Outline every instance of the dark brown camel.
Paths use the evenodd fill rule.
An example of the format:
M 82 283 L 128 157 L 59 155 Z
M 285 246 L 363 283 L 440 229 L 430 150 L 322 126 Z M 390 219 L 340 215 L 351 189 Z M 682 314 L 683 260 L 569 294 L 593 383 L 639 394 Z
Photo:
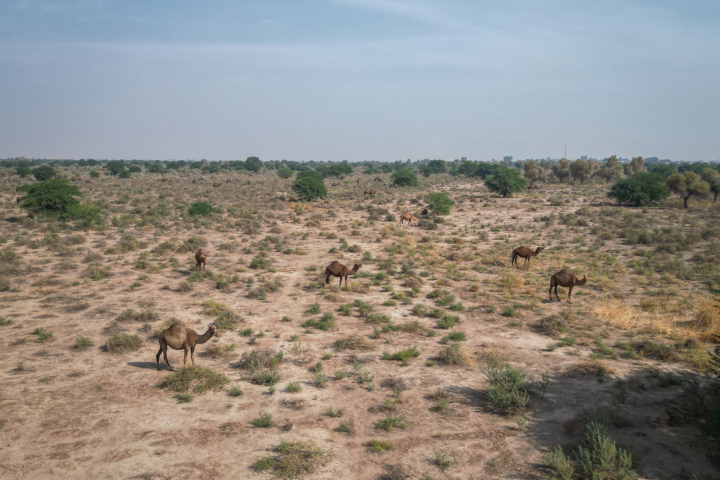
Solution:
M 339 286 L 342 286 L 343 277 L 345 279 L 346 287 L 348 286 L 347 281 L 347 277 L 356 273 L 362 265 L 359 263 L 355 264 L 352 270 L 337 261 L 331 262 L 331 264 L 327 266 L 325 271 L 326 277 L 326 284 L 330 284 L 330 277 L 332 276 L 340 278 L 340 282 Z
M 163 177 L 162 179 L 161 177 L 161 182 L 166 182 L 167 180 L 167 179 Z
M 204 253 L 202 249 L 199 249 L 197 253 L 195 254 L 196 266 L 196 272 L 198 272 L 201 268 L 204 272 L 205 271 L 207 255 Z
M 16 203 L 19 204 L 21 203 L 23 197 L 21 196 L 17 196 L 16 199 Z
M 227 179 L 226 183 L 232 183 L 232 180 L 231 179 Z
M 205 343 L 215 335 L 216 328 L 213 324 L 203 335 L 198 335 L 194 330 L 175 324 L 161 332 L 159 339 L 160 349 L 156 356 L 157 370 L 161 370 L 159 363 L 161 352 L 169 370 L 174 372 L 174 368 L 169 363 L 167 355 L 167 348 L 169 347 L 175 350 L 184 350 L 184 358 L 183 367 L 187 365 L 188 353 L 190 353 L 192 365 L 194 366 L 194 353 L 196 345 Z
M 511 267 L 513 263 L 514 263 L 518 269 L 519 267 L 517 263 L 517 258 L 520 257 L 524 258 L 526 264 L 530 262 L 530 258 L 538 255 L 542 251 L 543 247 L 538 247 L 535 252 L 525 246 L 521 246 L 513 250 L 512 254 Z
M 557 294 L 557 290 L 558 286 L 569 288 L 567 303 L 571 303 L 571 297 L 572 291 L 575 286 L 581 286 L 585 284 L 588 276 L 584 275 L 582 281 L 575 275 L 564 269 L 551 276 L 550 283 L 550 288 L 549 292 L 551 302 L 552 300 L 552 290 L 555 289 L 556 298 L 560 301 L 560 300 Z
M 197 183 L 195 179 L 193 179 L 192 182 L 194 184 L 196 184 Z
M 377 177 L 373 180 L 376 182 L 382 182 L 382 179 L 379 177 Z
M 374 195 L 377 194 L 377 191 L 373 190 L 365 190 L 364 192 L 364 196 L 370 195 Z
M 213 183 L 213 187 L 216 188 L 222 185 L 221 183 Z
M 428 209 L 426 208 L 425 208 L 421 211 L 421 215 L 428 215 L 429 213 Z

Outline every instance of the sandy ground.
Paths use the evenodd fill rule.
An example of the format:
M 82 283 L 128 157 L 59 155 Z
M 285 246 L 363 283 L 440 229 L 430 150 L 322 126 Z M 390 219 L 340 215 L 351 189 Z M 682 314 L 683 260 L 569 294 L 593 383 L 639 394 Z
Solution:
M 648 373 L 648 366 L 682 374 L 686 367 L 649 360 L 603 359 L 611 373 L 602 383 L 593 375 L 572 378 L 566 372 L 587 357 L 593 346 L 581 343 L 549 351 L 546 346 L 555 341 L 534 327 L 538 319 L 571 308 L 580 322 L 587 318 L 589 331 L 608 329 L 589 318 L 588 306 L 613 292 L 578 287 L 573 305 L 547 301 L 548 275 L 564 265 L 568 244 L 558 239 L 524 271 L 510 270 L 510 248 L 505 253 L 505 266 L 471 269 L 496 243 L 542 245 L 549 236 L 533 218 L 559 211 L 541 200 L 531 214 L 523 196 L 515 199 L 492 199 L 483 204 L 463 203 L 436 232 L 406 226 L 407 236 L 381 238 L 380 229 L 394 222 L 367 222 L 367 212 L 353 210 L 359 200 L 332 200 L 328 208 L 301 214 L 302 223 L 292 223 L 282 210 L 275 220 L 287 248 L 301 248 L 305 255 L 268 252 L 275 273 L 247 268 L 256 253 L 242 253 L 269 233 L 266 225 L 257 236 L 247 236 L 229 221 L 222 232 L 173 230 L 159 235 L 154 227 L 127 227 L 146 247 L 126 253 L 102 253 L 121 238 L 115 227 L 108 236 L 94 231 L 60 233 L 84 236 L 76 256 L 59 256 L 46 248 L 13 247 L 30 272 L 12 280 L 12 290 L 0 294 L 0 315 L 14 323 L 0 328 L 4 352 L 0 359 L 0 478 L 39 479 L 171 478 L 176 479 L 270 478 L 250 468 L 282 440 L 310 440 L 332 451 L 332 459 L 307 478 L 375 479 L 388 472 L 387 466 L 402 464 L 409 478 L 538 478 L 548 474 L 541 466 L 541 456 L 557 445 L 571 447 L 580 443 L 583 435 L 572 427 L 583 410 L 608 407 L 614 380 L 625 379 L 630 394 L 612 438 L 633 453 L 641 478 L 680 478 L 683 467 L 700 478 L 719 478 L 717 456 L 696 422 L 682 418 L 681 386 L 661 388 Z M 154 365 L 159 342 L 151 332 L 173 316 L 202 334 L 215 318 L 202 314 L 202 302 L 212 299 L 224 303 L 243 318 L 236 329 L 197 347 L 196 363 L 227 375 L 231 381 L 224 390 L 194 396 L 192 403 L 180 404 L 169 391 L 158 386 L 171 373 Z M 374 274 L 381 271 L 377 262 L 388 257 L 387 247 L 405 242 L 404 251 L 413 250 L 424 235 L 436 236 L 438 263 L 431 268 L 420 265 L 429 258 L 416 254 L 417 270 L 433 270 L 409 305 L 382 306 L 393 295 L 365 277 L 350 280 L 356 291 L 307 289 L 310 282 L 322 282 L 322 269 L 334 259 L 351 266 L 368 250 L 375 261 L 364 261 L 360 272 Z M 526 371 L 534 381 L 546 372 L 551 380 L 546 395 L 532 394 L 522 429 L 515 418 L 494 411 L 486 396 L 486 359 L 493 353 Z M 455 330 L 467 333 L 462 345 L 472 360 L 468 366 L 427 365 L 440 351 L 445 330 L 435 329 L 435 319 L 411 315 L 413 304 L 435 305 L 425 296 L 436 288 L 447 289 L 465 303 Z M 208 270 L 240 276 L 241 281 L 222 291 L 208 278 L 186 293 L 176 291 L 195 269 L 191 252 L 146 257 L 155 264 L 176 256 L 180 266 L 151 273 L 134 267 L 140 254 L 169 239 L 177 244 L 193 234 L 207 239 Z M 148 333 L 137 323 L 121 323 L 121 328 L 144 339 L 140 350 L 114 355 L 103 350 L 106 328 L 124 309 L 151 307 L 160 315 Z M 257 349 L 286 352 L 275 393 L 242 379 L 247 373 L 232 366 L 241 354 Z M 438 333 L 431 338 L 395 330 L 371 340 L 372 326 L 356 314 L 341 316 L 337 307 L 357 299 L 374 305 L 374 313 L 387 315 L 396 326 L 416 320 Z M 466 233 L 464 246 L 476 259 L 456 262 L 465 279 L 453 282 L 443 268 L 453 245 L 443 241 L 454 232 Z M 328 332 L 300 327 L 313 303 L 335 316 L 336 327 Z M 248 298 L 245 278 L 277 278 L 283 286 L 264 300 Z M 349 356 L 375 375 L 372 391 L 352 378 L 333 379 L 334 369 L 350 371 Z M 101 255 L 112 276 L 95 281 L 87 279 L 83 257 L 92 251 Z M 375 428 L 387 399 L 409 427 L 388 432 Z M 355 332 L 376 347 L 367 352 L 335 351 L 332 343 Z M 422 352 L 407 365 L 381 359 L 381 354 L 415 346 Z M 486 240 L 473 243 L 475 218 L 488 225 L 506 219 Z M 361 253 L 327 252 L 341 242 L 319 234 L 332 232 L 361 248 Z M 310 368 L 320 360 L 330 380 L 323 389 L 312 385 Z M 451 409 L 446 415 L 430 410 L 438 402 L 430 396 L 439 389 L 446 391 Z M 225 358 L 210 358 L 204 354 L 212 344 L 237 345 Z M 531 305 L 513 321 L 500 313 L 514 301 Z M 366 444 L 371 439 L 391 440 L 394 450 L 373 454 Z M 258 429 L 250 422 L 262 413 L 270 413 L 278 426 Z M 436 453 L 448 454 L 455 463 L 443 473 L 431 460 Z M 500 287 L 501 275 L 515 274 L 521 284 L 509 293 Z M 406 388 L 397 404 L 386 379 L 402 380 Z M 398 216 L 403 210 L 419 211 L 417 205 L 378 204 Z M 7 194 L 3 225 L 20 212 Z M 91 339 L 95 345 L 83 351 L 71 347 L 79 336 Z M 53 332 L 52 340 L 42 343 L 32 333 L 37 327 Z M 337 432 L 337 426 L 352 419 L 355 434 Z M 397 276 L 388 280 L 394 292 L 408 291 Z M 317 228 L 304 225 L 317 212 L 325 216 Z M 171 364 L 181 366 L 183 352 L 169 351 Z M 246 327 L 265 334 L 259 338 L 238 335 Z M 303 387 L 300 393 L 286 392 L 287 383 L 295 381 Z M 616 240 L 607 242 L 606 251 L 626 249 Z M 329 418 L 327 408 L 344 410 L 343 418 Z M 226 390 L 239 385 L 244 394 L 233 398 Z M 59 270 L 62 262 L 77 263 L 76 270 Z M 592 205 L 580 192 L 575 205 Z M 235 251 L 220 250 L 220 245 L 235 242 Z M 455 197 L 460 190 L 449 184 L 444 187 Z M 575 272 L 593 274 L 592 267 L 579 267 Z M 619 334 L 610 328 L 609 346 Z M 288 353 L 300 341 L 300 354 Z M 479 285 L 475 298 L 467 286 Z M 88 305 L 73 313 L 73 305 Z M 143 273 L 147 278 L 132 286 Z M 399 253 L 396 266 L 406 257 Z

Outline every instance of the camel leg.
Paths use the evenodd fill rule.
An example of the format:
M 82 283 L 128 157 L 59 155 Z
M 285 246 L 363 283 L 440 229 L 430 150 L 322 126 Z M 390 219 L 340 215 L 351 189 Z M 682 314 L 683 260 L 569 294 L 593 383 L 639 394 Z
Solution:
M 207 271 L 206 270 L 206 264 L 207 263 L 203 262 L 202 267 L 203 272 Z
M 328 274 L 327 276 L 326 274 L 326 285 L 328 285 L 330 280 L 330 276 L 332 276 Z
M 163 349 L 163 354 L 165 362 L 168 367 L 168 368 L 170 371 L 174 371 L 174 369 L 170 364 L 167 355 L 167 347 L 166 345 Z
M 339 286 L 340 290 L 342 288 L 342 284 L 343 276 L 341 275 L 339 276 L 340 280 L 339 282 Z
M 157 370 L 160 371 L 161 369 L 159 366 L 159 362 L 162 351 L 162 347 L 161 346 L 156 356 L 156 358 Z
M 552 292 L 553 286 L 551 283 L 549 290 L 550 301 L 552 302 L 553 301 L 552 298 Z
M 187 367 L 186 366 L 189 352 L 189 348 L 187 347 L 185 347 L 184 353 L 183 368 Z
M 558 301 L 562 301 L 559 298 L 557 291 L 558 286 L 556 284 L 555 289 L 555 294 Z
M 191 361 L 193 366 L 195 366 L 194 360 L 195 354 L 195 346 L 191 347 Z
M 573 286 L 570 286 L 569 289 L 568 298 L 567 302 L 570 304 L 572 303 L 571 301 L 571 297 Z

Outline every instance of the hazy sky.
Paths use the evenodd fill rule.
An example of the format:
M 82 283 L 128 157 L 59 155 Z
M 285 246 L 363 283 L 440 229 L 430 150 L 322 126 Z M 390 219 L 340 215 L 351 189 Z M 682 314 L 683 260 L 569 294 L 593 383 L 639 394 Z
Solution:
M 242 159 L 255 154 L 262 159 L 325 160 L 468 159 L 561 157 L 567 144 L 568 157 L 610 155 L 712 160 L 720 158 L 720 2 L 716 0 L 524 0 L 464 1 L 326 0 L 322 1 L 152 0 L 0 0 L 0 157 L 23 156 L 76 158 L 211 159 Z

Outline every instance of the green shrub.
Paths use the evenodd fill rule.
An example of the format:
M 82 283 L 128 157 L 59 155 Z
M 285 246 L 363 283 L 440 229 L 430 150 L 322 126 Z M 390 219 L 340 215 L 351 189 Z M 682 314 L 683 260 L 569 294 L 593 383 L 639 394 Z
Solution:
M 189 214 L 195 216 L 199 215 L 202 216 L 208 215 L 213 213 L 217 210 L 211 206 L 208 202 L 199 201 L 192 203 L 188 210 Z
M 664 178 L 660 175 L 652 173 L 642 172 L 625 179 L 617 181 L 613 186 L 607 196 L 616 199 L 620 205 L 639 207 L 654 204 L 666 199 L 671 195 L 665 185 Z
M 510 197 L 515 193 L 525 190 L 528 184 L 527 180 L 521 176 L 519 170 L 498 165 L 494 170 L 492 174 L 485 178 L 485 185 L 488 189 L 505 197 Z
M 78 207 L 80 203 L 73 197 L 79 197 L 84 196 L 77 186 L 71 185 L 64 179 L 51 179 L 30 185 L 24 185 L 17 188 L 18 191 L 26 193 L 22 200 L 21 206 L 33 212 L 38 213 L 53 214 L 65 217 L 70 216 L 71 209 Z
M 408 425 L 403 415 L 396 416 L 388 412 L 386 418 L 379 420 L 376 425 L 377 428 L 387 431 L 390 431 L 394 428 L 407 429 Z
M 551 452 L 543 456 L 543 464 L 550 469 L 552 478 L 556 480 L 571 480 L 574 474 L 575 469 L 569 457 L 565 455 L 561 447 L 558 446 Z
M 166 388 L 175 392 L 184 393 L 191 391 L 197 394 L 202 394 L 210 390 L 220 390 L 230 381 L 225 375 L 215 372 L 205 367 L 193 366 L 189 366 L 172 373 L 162 382 L 161 387 Z
M 624 450 L 617 447 L 614 441 L 610 439 L 604 427 L 595 423 L 590 423 L 586 428 L 587 448 L 579 447 L 577 455 L 577 473 L 580 477 L 593 480 L 598 479 L 629 480 L 637 478 L 637 474 L 632 469 L 632 459 L 630 454 Z
M 31 170 L 32 175 L 34 176 L 37 181 L 44 181 L 49 180 L 55 177 L 56 173 L 52 167 L 48 165 L 43 165 L 38 167 Z
M 398 187 L 415 187 L 419 186 L 419 182 L 416 174 L 412 170 L 405 168 L 395 172 L 391 175 L 392 185 Z
M 286 167 L 284 167 L 277 170 L 277 174 L 280 178 L 285 179 L 287 179 L 293 176 L 294 174 L 293 170 L 290 169 Z
M 253 467 L 257 471 L 270 470 L 277 478 L 295 478 L 315 473 L 319 467 L 331 459 L 332 455 L 331 451 L 318 447 L 311 441 L 302 441 L 288 442 L 282 439 L 280 445 L 272 449 L 276 456 L 262 458 L 255 463 Z
M 253 419 L 251 423 L 255 426 L 261 428 L 267 428 L 275 426 L 275 423 L 271 415 L 267 413 L 261 413 L 259 417 L 255 419 Z
M 529 400 L 529 396 L 524 387 L 526 377 L 526 373 L 512 367 L 506 363 L 502 363 L 495 365 L 491 365 L 486 369 L 485 374 L 488 379 L 488 387 L 487 394 L 495 409 L 505 413 L 519 413 L 524 410 Z
M 94 343 L 90 340 L 84 337 L 80 337 L 78 338 L 77 338 L 75 343 L 72 347 L 79 350 L 85 349 L 94 345 Z
M 404 349 L 392 354 L 385 352 L 383 353 L 382 358 L 384 360 L 397 360 L 401 361 L 403 365 L 407 365 L 410 358 L 417 357 L 421 354 L 417 347 L 411 347 L 413 348 Z
M 319 198 L 327 198 L 327 190 L 324 183 L 324 178 L 319 172 L 311 171 L 306 171 L 304 172 L 299 172 L 291 189 L 301 198 L 299 199 L 310 202 Z
M 450 212 L 450 207 L 454 205 L 454 203 L 445 192 L 439 193 L 432 193 L 426 196 L 425 199 L 428 208 L 432 213 L 434 215 L 448 215 Z
M 335 320 L 333 315 L 328 312 L 323 315 L 320 320 L 313 319 L 309 319 L 300 326 L 307 328 L 311 327 L 319 329 L 325 331 L 332 329 L 335 325 Z
M 392 442 L 383 440 L 372 439 L 368 445 L 372 452 L 381 452 L 395 449 Z

